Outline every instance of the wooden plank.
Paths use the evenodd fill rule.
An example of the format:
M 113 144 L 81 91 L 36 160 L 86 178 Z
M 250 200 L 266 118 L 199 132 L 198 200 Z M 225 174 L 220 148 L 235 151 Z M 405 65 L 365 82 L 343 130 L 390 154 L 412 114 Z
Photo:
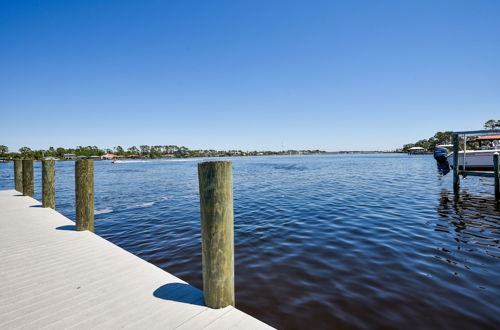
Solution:
M 180 326 L 191 329 L 199 329 L 208 327 L 249 329 L 272 328 L 233 307 L 217 310 L 204 306 L 201 291 L 190 286 L 185 282 L 88 231 L 60 230 L 55 228 L 74 225 L 74 223 L 51 208 L 29 207 L 41 204 L 28 196 L 21 196 L 14 190 L 0 191 L 0 258 L 2 265 L 0 276 L 0 329 L 22 328 L 31 329 L 61 329 L 66 328 L 87 329 L 91 328 L 104 329 L 124 328 L 135 329 L 170 329 Z M 162 294 L 155 294 L 161 287 L 174 285 Z

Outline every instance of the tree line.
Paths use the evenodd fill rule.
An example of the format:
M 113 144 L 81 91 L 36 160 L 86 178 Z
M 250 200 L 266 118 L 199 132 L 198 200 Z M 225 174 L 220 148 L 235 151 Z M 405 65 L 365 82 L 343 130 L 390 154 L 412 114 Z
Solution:
M 410 148 L 415 147 L 419 147 L 423 148 L 427 150 L 432 150 L 438 145 L 451 144 L 452 140 L 452 131 L 446 131 L 444 132 L 438 132 L 433 136 L 427 139 L 422 139 L 414 143 L 405 144 L 402 149 L 402 151 L 407 152 Z
M 106 154 L 111 154 L 126 158 L 150 158 L 173 157 L 211 157 L 234 156 L 263 155 L 298 154 L 325 153 L 320 150 L 310 150 L 264 151 L 250 151 L 244 152 L 241 150 L 234 150 L 220 151 L 212 149 L 202 150 L 191 150 L 185 146 L 167 145 L 157 145 L 151 146 L 147 145 L 133 146 L 126 148 L 120 146 L 116 146 L 112 148 L 101 149 L 96 146 L 78 146 L 75 148 L 50 147 L 47 149 L 33 150 L 28 147 L 20 147 L 17 152 L 10 152 L 8 147 L 4 145 L 0 145 L 0 157 L 11 159 L 20 158 L 30 158 L 40 160 L 46 157 L 64 158 L 64 155 L 71 154 L 77 156 L 102 156 Z

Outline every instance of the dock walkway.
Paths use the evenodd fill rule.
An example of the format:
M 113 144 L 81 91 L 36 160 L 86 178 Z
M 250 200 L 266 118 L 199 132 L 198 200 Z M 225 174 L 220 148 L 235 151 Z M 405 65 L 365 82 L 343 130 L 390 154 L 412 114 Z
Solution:
M 42 208 L 40 203 L 13 190 L 2 190 L 0 194 L 0 329 L 199 329 L 272 329 L 268 325 L 231 306 L 221 309 L 210 309 L 204 305 L 202 292 L 174 276 L 88 231 L 74 232 L 74 222 L 52 209 Z

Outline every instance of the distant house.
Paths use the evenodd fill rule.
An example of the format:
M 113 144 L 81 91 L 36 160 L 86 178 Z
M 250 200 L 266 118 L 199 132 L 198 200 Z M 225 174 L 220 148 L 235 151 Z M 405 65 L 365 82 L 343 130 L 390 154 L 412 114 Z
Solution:
M 77 158 L 76 155 L 77 154 L 64 154 L 63 157 L 65 160 L 75 160 Z
M 76 158 L 77 160 L 81 160 L 88 159 L 88 157 L 86 156 L 77 156 Z
M 412 155 L 419 154 L 424 154 L 428 151 L 424 148 L 420 147 L 413 147 L 408 149 L 408 154 Z
M 55 157 L 52 157 L 48 156 L 50 157 L 45 157 L 44 160 L 56 160 L 54 161 L 58 160 L 59 160 L 59 159 Z
M 101 159 L 101 157 L 96 155 L 91 156 L 87 157 L 88 159 L 99 160 Z
M 110 160 L 119 158 L 118 157 L 118 156 L 114 154 L 109 153 L 107 154 L 106 154 L 102 156 L 101 155 L 101 159 L 106 160 Z

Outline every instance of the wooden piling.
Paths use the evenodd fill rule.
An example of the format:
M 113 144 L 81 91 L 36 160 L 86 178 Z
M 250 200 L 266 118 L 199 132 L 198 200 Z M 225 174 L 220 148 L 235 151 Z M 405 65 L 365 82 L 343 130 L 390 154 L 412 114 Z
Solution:
M 453 182 L 454 192 L 458 194 L 460 182 L 459 173 L 459 143 L 459 136 L 457 135 L 453 135 Z
M 76 230 L 81 231 L 85 230 L 94 231 L 94 182 L 93 177 L 94 167 L 93 160 L 77 160 L 75 163 L 75 185 L 76 207 Z
M 21 193 L 23 193 L 23 184 L 22 179 L 23 181 L 22 168 L 22 160 L 20 159 L 15 159 L 14 162 L 14 170 L 15 186 L 15 190 Z
M 494 179 L 495 193 L 495 197 L 496 201 L 500 201 L 500 178 L 499 159 L 499 154 L 495 152 L 493 160 L 494 162 Z
M 22 162 L 22 173 L 23 191 L 23 195 L 33 197 L 34 195 L 34 169 L 33 160 L 23 159 Z
M 232 167 L 232 163 L 228 161 L 200 162 L 198 168 L 200 201 L 201 217 L 202 247 L 203 288 L 205 303 L 209 308 L 221 308 L 231 305 L 235 306 L 234 281 L 234 241 L 233 208 Z
M 51 208 L 55 209 L 55 160 L 43 160 L 42 163 L 42 206 Z

